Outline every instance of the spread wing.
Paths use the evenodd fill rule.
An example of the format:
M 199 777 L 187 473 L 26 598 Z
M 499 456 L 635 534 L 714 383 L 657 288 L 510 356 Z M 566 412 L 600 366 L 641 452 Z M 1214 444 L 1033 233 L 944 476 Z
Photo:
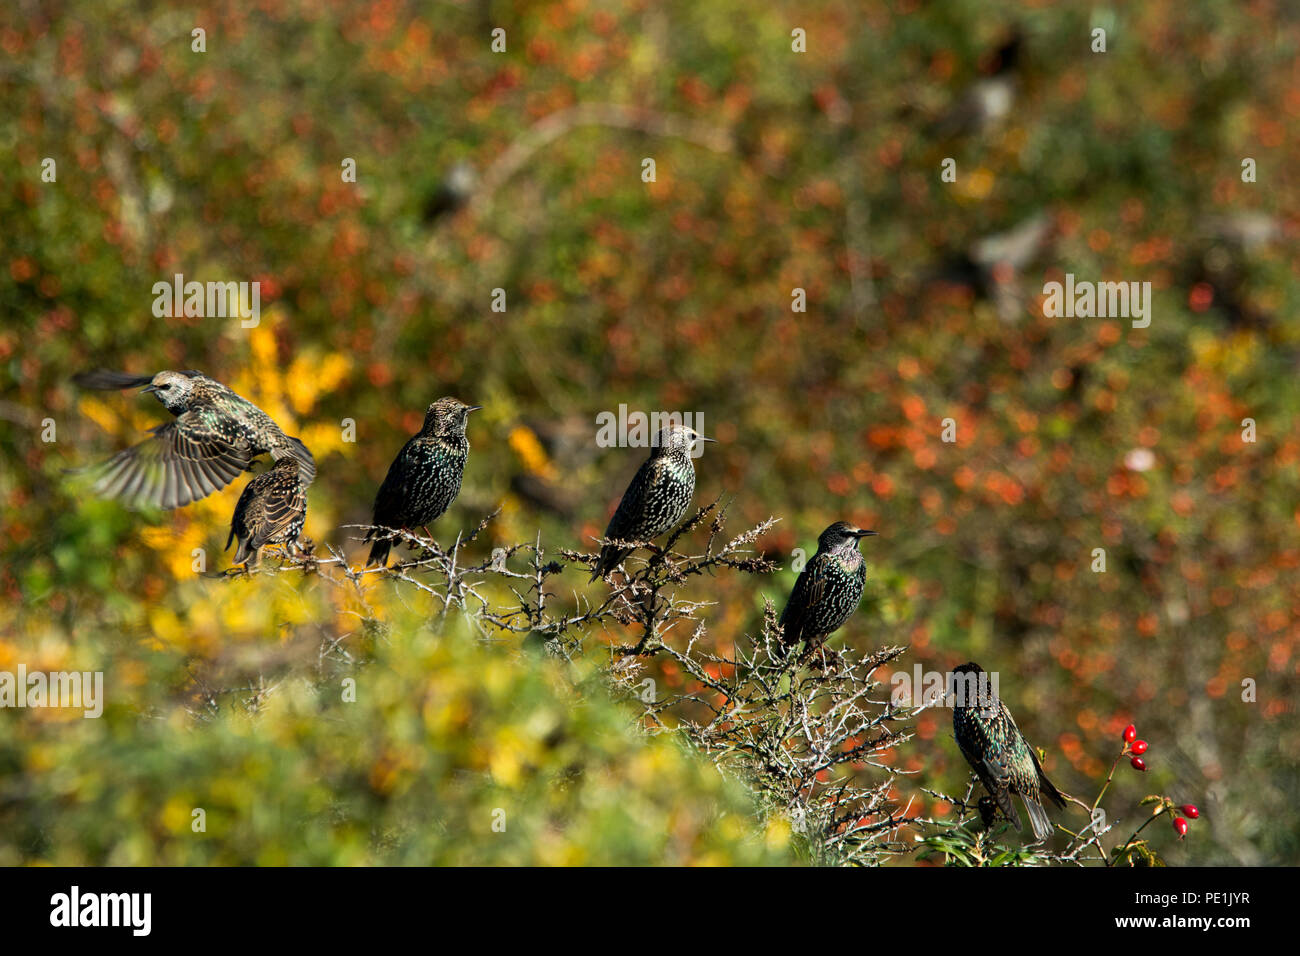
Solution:
M 121 452 L 97 468 L 95 489 L 98 494 L 119 499 L 129 504 L 167 509 L 183 506 L 224 488 L 249 467 L 252 452 L 245 437 L 225 434 L 208 410 L 192 410 L 183 413 L 174 420 L 152 429 L 153 437 Z

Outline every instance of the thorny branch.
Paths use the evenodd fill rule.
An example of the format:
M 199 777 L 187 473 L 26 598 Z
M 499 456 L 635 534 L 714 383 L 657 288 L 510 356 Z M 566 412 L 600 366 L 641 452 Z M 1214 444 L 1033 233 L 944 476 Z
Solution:
M 384 581 L 400 601 L 414 592 L 434 599 L 430 625 L 440 629 L 454 607 L 484 641 L 530 643 L 572 663 L 596 645 L 609 657 L 601 667 L 612 692 L 634 704 L 644 733 L 681 735 L 725 773 L 750 786 L 765 817 L 784 817 L 813 862 L 870 865 L 923 850 L 978 864 L 1008 861 L 1081 865 L 1090 860 L 1109 863 L 1101 839 L 1114 825 L 1090 823 L 1077 832 L 1058 824 L 1071 841 L 1055 854 L 1037 846 L 1011 850 L 998 842 L 999 828 L 971 826 L 972 785 L 961 799 L 920 788 L 958 809 L 957 819 L 933 820 L 912 813 L 912 800 L 900 806 L 897 783 L 910 771 L 895 768 L 890 752 L 912 738 L 908 723 L 930 705 L 897 707 L 877 672 L 905 654 L 904 646 L 883 646 L 865 653 L 823 645 L 800 655 L 785 645 L 775 606 L 767 600 L 757 632 L 721 638 L 710 635 L 704 612 L 717 603 L 689 593 L 692 580 L 721 573 L 769 574 L 778 566 L 754 546 L 779 520 L 772 517 L 731 538 L 724 533 L 728 508 L 717 500 L 699 508 L 661 543 L 598 539 L 635 551 L 598 586 L 562 588 L 559 579 L 570 571 L 585 579 L 598 562 L 598 552 L 544 548 L 540 538 L 466 556 L 498 512 L 487 515 L 468 533 L 459 533 L 449 548 L 411 531 L 348 524 L 359 541 L 373 530 L 393 535 L 406 555 L 389 567 L 353 566 L 338 547 L 327 545 L 323 556 L 313 546 L 242 574 L 309 574 L 348 592 L 359 626 L 333 635 L 322 628 L 318 668 L 363 667 L 367 641 L 387 640 L 387 628 L 367 597 Z M 261 681 L 223 692 L 200 687 L 203 710 L 214 709 L 221 694 L 239 695 L 254 710 L 276 687 Z M 1085 813 L 1096 808 L 1074 800 Z

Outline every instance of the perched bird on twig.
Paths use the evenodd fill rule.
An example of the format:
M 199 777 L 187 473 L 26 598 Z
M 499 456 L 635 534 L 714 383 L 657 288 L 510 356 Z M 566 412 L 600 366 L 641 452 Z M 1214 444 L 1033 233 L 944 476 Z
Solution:
M 252 479 L 244 489 L 236 505 L 225 550 L 237 539 L 239 543 L 234 559 L 234 564 L 245 564 L 251 557 L 254 568 L 260 561 L 261 550 L 265 545 L 282 544 L 294 549 L 304 524 L 306 512 L 306 486 L 300 468 L 299 459 L 287 455 L 277 461 L 272 468 Z
M 442 397 L 429 406 L 420 432 L 407 441 L 391 465 L 375 499 L 372 525 L 364 540 L 375 539 L 366 565 L 385 565 L 396 536 L 379 530 L 384 528 L 405 531 L 419 527 L 429 534 L 427 525 L 443 514 L 459 493 L 469 448 L 466 432 L 468 414 L 483 407 L 468 405 L 453 397 Z
M 818 540 L 818 550 L 799 575 L 780 617 L 785 648 L 792 648 L 801 641 L 807 642 L 805 656 L 822 644 L 829 635 L 840 628 L 859 606 L 865 588 L 866 564 L 857 546 L 861 538 L 877 535 L 875 531 L 857 528 L 844 521 L 837 521 L 824 530 Z
M 661 430 L 648 457 L 631 481 L 607 527 L 604 536 L 606 540 L 647 542 L 670 529 L 684 516 L 694 496 L 695 474 L 691 453 L 697 441 L 712 442 L 716 440 L 700 435 L 691 427 L 673 423 Z M 606 543 L 601 550 L 590 579 L 594 581 L 612 572 L 635 549 Z
M 1021 821 L 1012 800 L 1012 794 L 1020 797 L 1029 816 L 1035 839 L 1042 842 L 1053 834 L 1053 826 L 1043 806 L 1044 796 L 1062 809 L 1065 805 L 1065 796 L 1045 775 L 1036 752 L 1019 730 L 1006 704 L 993 694 L 978 663 L 968 662 L 954 669 L 954 685 L 959 679 L 962 683 L 949 689 L 953 696 L 953 728 L 959 749 L 1003 814 L 1019 829 Z M 987 819 L 987 810 L 981 808 L 981 815 Z

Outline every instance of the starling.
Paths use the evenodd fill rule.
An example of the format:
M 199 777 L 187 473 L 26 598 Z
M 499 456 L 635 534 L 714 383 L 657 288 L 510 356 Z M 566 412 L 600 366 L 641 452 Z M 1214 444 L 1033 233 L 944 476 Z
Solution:
M 470 406 L 452 397 L 443 397 L 428 406 L 422 430 L 407 442 L 391 465 L 375 499 L 371 529 L 365 540 L 375 539 L 366 565 L 385 565 L 395 537 L 379 529 L 408 529 L 426 526 L 445 512 L 459 492 L 469 449 L 466 432 L 468 414 L 483 406 Z
M 238 538 L 239 544 L 234 560 L 235 564 L 245 564 L 251 556 L 253 566 L 258 565 L 262 546 L 270 544 L 284 544 L 294 547 L 304 525 L 306 510 L 306 483 L 300 469 L 301 462 L 292 455 L 286 455 L 275 462 L 273 467 L 252 479 L 245 487 L 236 505 L 225 550 L 229 549 L 231 542 Z
M 422 210 L 422 221 L 427 226 L 432 226 L 442 218 L 460 211 L 467 205 L 478 185 L 477 173 L 469 163 L 462 161 L 454 164 L 436 188 L 425 200 Z
M 225 386 L 197 371 L 162 371 L 150 378 L 99 369 L 75 375 L 74 382 L 83 387 L 103 390 L 136 387 L 153 394 L 176 419 L 151 429 L 153 437 L 121 452 L 99 466 L 95 490 L 99 494 L 139 505 L 168 509 L 184 506 L 222 489 L 248 469 L 257 456 L 269 452 L 277 461 L 291 455 L 299 461 L 305 485 L 314 479 L 316 468 L 310 452 L 297 437 L 288 436 L 266 413 Z
M 981 135 L 996 128 L 1011 114 L 1018 90 L 1023 38 L 1018 31 L 1012 33 L 999 47 L 981 71 L 981 75 L 945 114 L 932 124 L 928 132 L 931 137 L 942 140 L 953 139 L 969 135 Z
M 1053 826 L 1042 804 L 1043 795 L 1063 809 L 1065 805 L 1064 795 L 1046 777 L 1035 751 L 1019 730 L 1006 704 L 994 695 L 991 688 L 980 676 L 984 671 L 972 661 L 953 669 L 954 683 L 953 714 L 954 734 L 960 750 L 1004 815 L 1020 829 L 1021 821 L 1011 799 L 1012 794 L 1019 795 L 1028 813 L 1036 841 L 1043 841 L 1053 834 Z M 959 679 L 955 675 L 971 675 Z
M 647 459 L 640 467 L 625 492 L 605 531 L 604 538 L 608 540 L 647 542 L 670 529 L 683 517 L 694 496 L 695 474 L 691 451 L 696 441 L 713 442 L 687 426 L 673 423 L 661 430 Z M 594 581 L 612 572 L 635 548 L 619 547 L 607 543 L 603 546 L 590 579 Z
M 971 242 L 961 251 L 948 256 L 932 277 L 948 283 L 970 287 L 977 298 L 992 301 L 999 319 L 1007 323 L 1024 316 L 1026 299 L 1021 280 L 1025 270 L 1049 245 L 1052 234 L 1052 221 L 1047 215 L 1039 213 L 1001 232 L 985 235 Z
M 1242 212 L 1228 215 L 1204 217 L 1195 231 L 1195 242 L 1189 260 L 1181 271 L 1191 299 L 1197 299 L 1197 309 L 1213 308 L 1228 324 L 1231 329 L 1267 332 L 1275 326 L 1275 318 L 1263 305 L 1262 297 L 1250 293 L 1261 277 L 1261 261 L 1259 255 L 1283 235 L 1282 223 L 1266 214 L 1255 212 Z
M 841 627 L 858 607 L 864 590 L 866 571 L 865 561 L 858 549 L 858 541 L 863 537 L 877 535 L 875 531 L 859 529 L 842 520 L 829 525 L 818 539 L 818 550 L 798 577 L 780 619 L 783 630 L 783 642 L 786 647 L 792 647 L 801 641 L 807 641 L 809 652 L 820 645 L 826 637 Z

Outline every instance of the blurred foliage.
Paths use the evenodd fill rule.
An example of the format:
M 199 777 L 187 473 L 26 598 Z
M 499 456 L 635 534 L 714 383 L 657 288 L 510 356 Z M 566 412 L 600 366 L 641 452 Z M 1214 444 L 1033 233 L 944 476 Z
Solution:
M 116 700 L 104 720 L 62 723 L 6 712 L 0 798 L 8 859 L 248 860 L 279 852 L 350 861 L 381 852 L 356 833 L 374 759 L 389 744 L 415 763 L 407 789 L 384 805 L 396 858 L 453 859 L 456 852 L 645 859 L 666 849 L 644 833 L 607 852 L 591 830 L 563 850 L 523 842 L 530 826 L 548 831 L 550 789 L 505 840 L 467 845 L 406 829 L 426 797 L 456 826 L 495 798 L 454 775 L 474 768 L 385 723 L 436 660 L 405 630 L 392 644 L 411 683 L 363 696 L 347 725 L 305 717 L 321 705 L 293 672 L 256 720 L 223 711 L 210 727 L 190 731 L 175 709 L 215 674 L 257 675 L 229 658 L 276 651 L 281 627 L 348 611 L 279 581 L 260 604 L 225 583 L 194 579 L 192 549 L 218 556 L 239 486 L 175 514 L 138 515 L 90 498 L 64 474 L 122 446 L 166 413 L 134 395 L 77 394 L 68 375 L 96 363 L 133 371 L 198 367 L 256 401 L 313 448 L 322 471 L 310 494 L 307 535 L 361 553 L 340 525 L 365 520 L 383 470 L 432 399 L 448 392 L 479 404 L 463 494 L 434 530 L 445 540 L 502 504 L 479 549 L 533 540 L 585 548 L 601 530 L 640 453 L 594 447 L 595 414 L 619 407 L 701 412 L 705 433 L 721 439 L 699 463 L 699 497 L 732 494 L 737 521 L 783 518 L 761 545 L 784 560 L 839 516 L 874 528 L 868 599 L 839 639 L 863 648 L 909 642 L 900 666 L 944 670 L 971 657 L 1004 674 L 1003 692 L 1062 787 L 1086 792 L 1121 726 L 1135 720 L 1153 742 L 1150 781 L 1118 780 L 1120 806 L 1155 787 L 1203 806 L 1201 833 L 1163 853 L 1170 862 L 1289 863 L 1300 859 L 1300 733 L 1294 719 L 1300 632 L 1296 230 L 1299 22 L 1288 4 L 1157 0 L 1139 5 L 840 3 L 535 2 L 170 4 L 17 0 L 0 13 L 0 601 L 0 669 L 47 659 L 107 669 Z M 176 806 L 202 797 L 234 828 L 244 789 L 278 797 L 293 828 L 325 827 L 326 781 L 340 784 L 340 839 L 303 845 L 266 823 L 266 840 L 175 844 Z M 1013 28 L 1025 35 L 1016 106 L 1000 128 L 946 144 L 927 133 Z M 1043 317 L 1036 290 L 1065 275 L 1153 283 L 1153 323 Z M 262 282 L 263 322 L 152 317 L 153 282 L 185 278 Z M 1017 277 L 1022 304 L 1009 321 L 968 261 L 976 243 L 1046 215 L 1051 237 Z M 940 712 L 929 711 L 891 760 L 920 784 L 957 792 L 967 772 Z M 709 582 L 713 639 L 758 629 L 765 595 L 780 602 L 794 579 L 788 569 L 761 586 L 741 576 Z M 437 667 L 503 670 L 549 714 L 529 656 L 440 645 Z M 483 185 L 467 209 L 425 224 L 425 202 L 456 162 L 472 164 Z M 1231 242 L 1210 224 L 1249 213 L 1278 223 L 1271 241 Z M 646 111 L 623 125 L 576 122 L 591 102 Z M 919 791 L 895 796 L 937 819 L 953 808 Z M 658 745 L 627 738 L 628 759 L 652 759 Z M 1107 28 L 1108 52 L 1089 52 L 1091 27 Z M 793 27 L 808 31 L 808 54 L 789 51 Z M 490 29 L 507 28 L 507 52 L 490 52 Z M 957 159 L 958 183 L 939 181 L 943 157 Z M 588 811 L 622 829 L 627 821 L 599 803 Z M 790 312 L 793 288 L 807 289 L 809 312 Z M 1107 548 L 1106 574 L 1089 572 L 1094 547 Z M 41 182 L 42 158 L 57 159 L 58 183 Z M 1259 183 L 1240 181 L 1245 156 L 1258 161 Z M 207 53 L 191 52 L 193 27 L 207 29 Z M 344 157 L 357 160 L 358 183 L 340 181 Z M 641 182 L 642 158 L 656 158 L 657 182 Z M 577 758 L 605 768 L 597 740 Z M 1257 702 L 1241 701 L 1242 679 L 1258 682 Z M 940 441 L 943 418 L 957 422 L 956 443 Z M 1245 417 L 1259 424 L 1255 444 L 1240 439 Z M 490 311 L 495 288 L 506 290 L 508 311 Z
M 108 648 L 102 660 L 77 665 L 102 667 L 108 673 L 108 707 L 100 720 L 52 711 L 0 711 L 0 863 L 125 864 L 764 864 L 790 862 L 790 828 L 779 817 L 757 832 L 749 795 L 666 737 L 651 739 L 633 733 L 624 710 L 600 688 L 533 654 L 520 661 L 482 651 L 459 626 L 438 637 L 413 614 L 399 614 L 396 628 L 356 636 L 368 649 L 364 668 L 315 667 L 306 635 L 297 634 L 277 648 L 280 661 L 258 660 L 259 677 L 218 694 L 205 686 L 172 687 L 188 655 L 171 646 L 152 651 L 97 631 L 79 634 L 79 645 Z M 234 585 L 256 602 L 274 608 L 273 588 L 260 581 Z M 55 669 L 74 652 L 47 639 L 39 664 Z M 275 630 L 276 613 L 249 624 L 249 634 Z

